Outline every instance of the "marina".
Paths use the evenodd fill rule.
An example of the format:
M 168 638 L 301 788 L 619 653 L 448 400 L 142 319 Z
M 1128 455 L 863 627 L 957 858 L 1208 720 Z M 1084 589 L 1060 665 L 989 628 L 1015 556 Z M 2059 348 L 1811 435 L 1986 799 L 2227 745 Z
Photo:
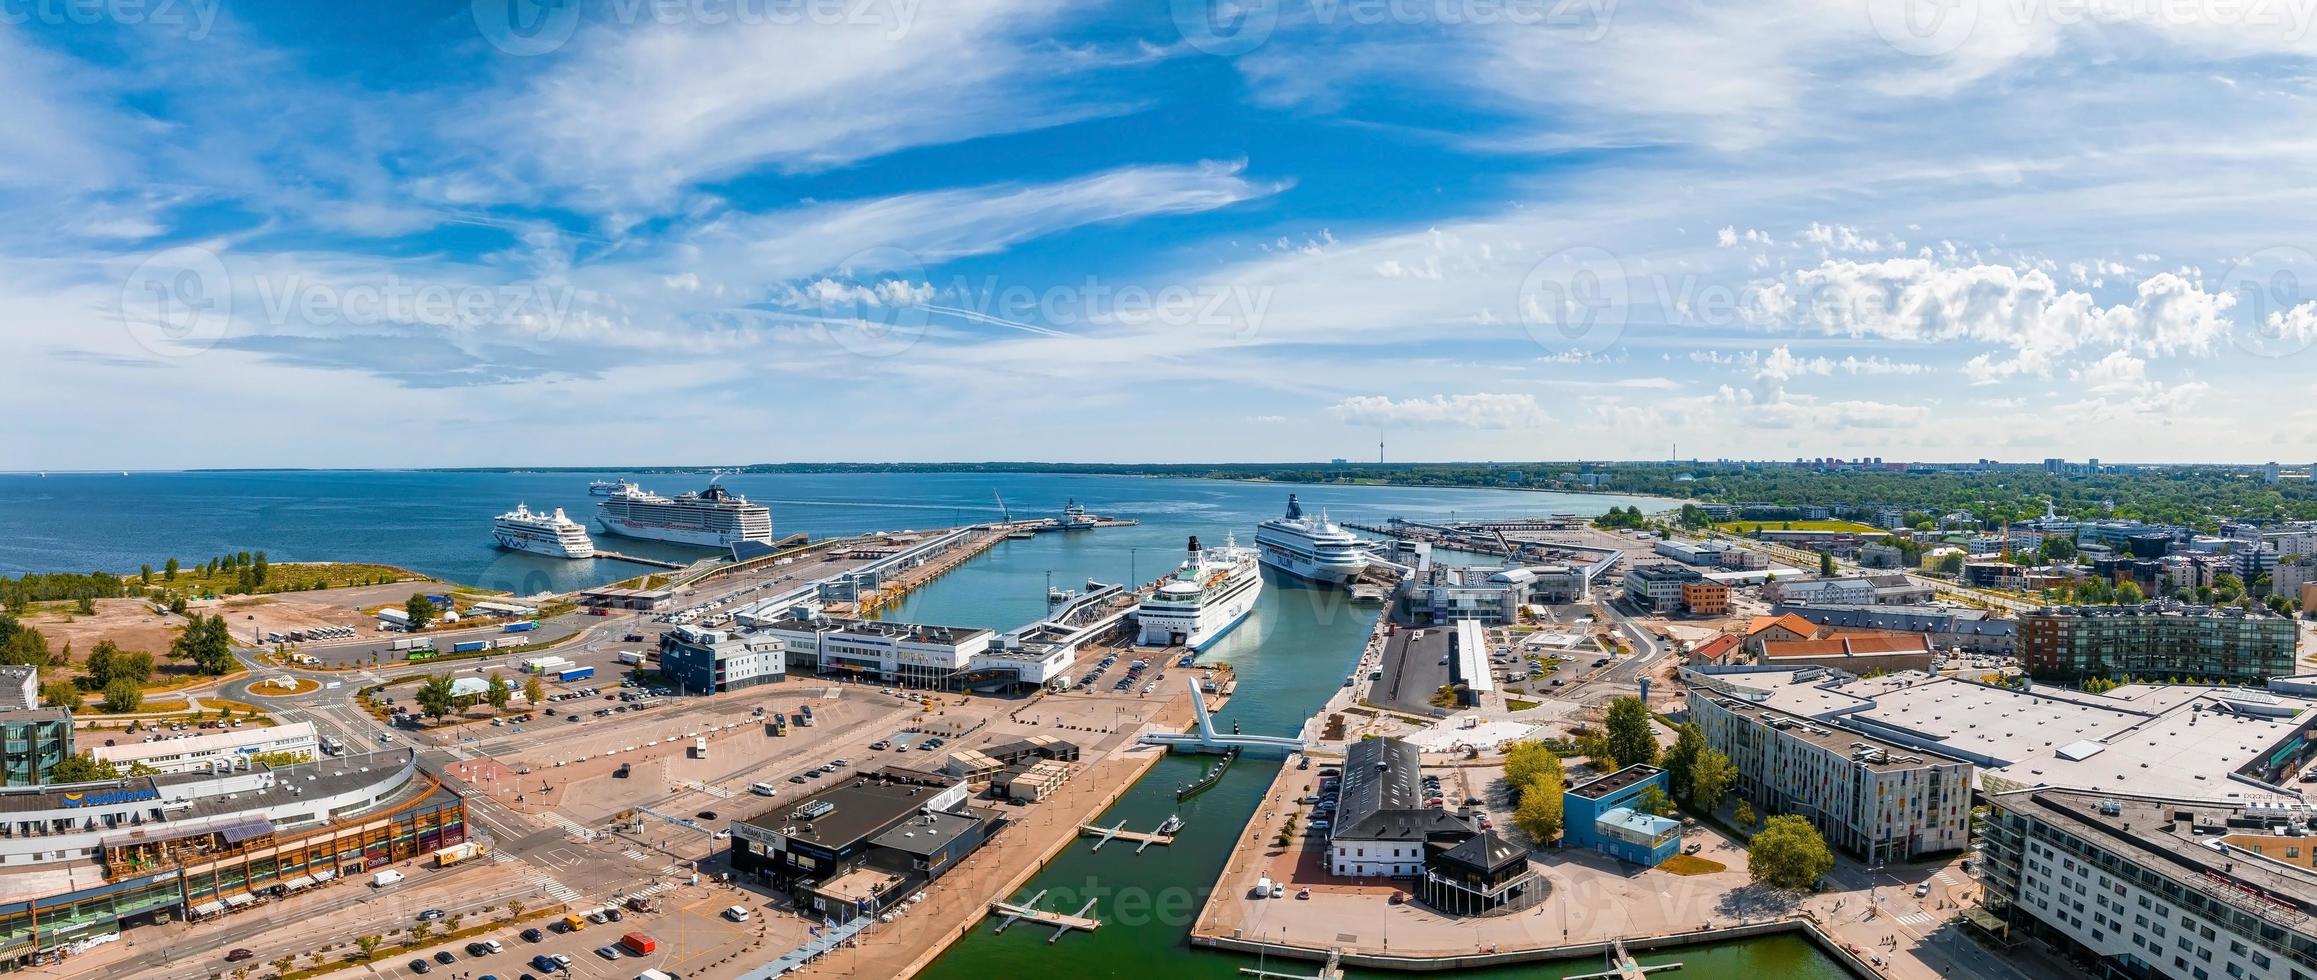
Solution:
M 1151 845 L 1165 846 L 1174 843 L 1174 834 L 1182 825 L 1179 818 L 1170 817 L 1168 821 L 1162 822 L 1156 830 L 1149 832 L 1129 831 L 1124 820 L 1111 827 L 1102 827 L 1090 824 L 1081 824 L 1078 829 L 1081 835 L 1098 838 L 1091 850 L 1096 851 L 1115 840 L 1124 840 L 1138 845 L 1134 850 L 1138 854 Z

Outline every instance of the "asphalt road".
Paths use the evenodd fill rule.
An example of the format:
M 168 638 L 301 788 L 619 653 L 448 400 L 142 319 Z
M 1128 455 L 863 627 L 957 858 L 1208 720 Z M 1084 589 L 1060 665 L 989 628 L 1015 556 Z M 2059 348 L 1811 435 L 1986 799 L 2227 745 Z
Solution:
M 1369 700 L 1377 706 L 1418 714 L 1434 714 L 1439 710 L 1430 704 L 1431 695 L 1448 682 L 1449 668 L 1440 661 L 1448 655 L 1449 629 L 1438 627 L 1403 628 L 1387 640 L 1381 663 L 1382 676 L 1372 683 Z

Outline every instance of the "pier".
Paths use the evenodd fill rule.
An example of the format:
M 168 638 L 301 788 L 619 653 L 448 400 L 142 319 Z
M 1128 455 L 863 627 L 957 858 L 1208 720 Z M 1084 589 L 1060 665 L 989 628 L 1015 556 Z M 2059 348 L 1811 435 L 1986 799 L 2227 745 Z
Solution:
M 1254 967 L 1241 967 L 1239 972 L 1244 975 L 1273 980 L 1342 980 L 1344 974 L 1340 964 L 1340 950 L 1331 949 L 1324 965 L 1318 974 L 1307 976 L 1307 975 L 1276 972 Z
M 1641 980 L 1650 973 L 1677 970 L 1684 966 L 1680 962 L 1647 967 L 1640 966 L 1626 950 L 1621 939 L 1615 939 L 1609 952 L 1614 968 L 1608 971 L 1569 977 L 1565 980 Z
M 1016 904 L 994 901 L 990 903 L 990 914 L 1000 916 L 1001 920 L 992 933 L 1001 933 L 1018 922 L 1027 922 L 1037 925 L 1054 927 L 1056 931 L 1046 942 L 1051 945 L 1072 930 L 1092 932 L 1101 925 L 1101 921 L 1088 915 L 1095 908 L 1096 900 L 1090 897 L 1075 915 L 1038 909 L 1034 906 L 1048 893 L 1042 889 L 1026 903 Z
M 1173 844 L 1175 838 L 1173 833 L 1164 831 L 1140 832 L 1126 830 L 1124 820 L 1114 826 L 1106 828 L 1093 824 L 1081 824 L 1078 829 L 1081 835 L 1099 838 L 1091 850 L 1096 852 L 1113 840 L 1120 839 L 1140 843 L 1135 852 L 1139 854 L 1150 845 L 1167 846 Z
M 1211 767 L 1197 780 L 1178 788 L 1176 794 L 1178 802 L 1201 793 L 1217 784 L 1228 771 L 1239 755 L 1239 750 L 1235 748 L 1227 749 L 1222 760 Z
M 625 554 L 598 548 L 595 553 L 595 558 L 612 560 L 675 571 L 686 570 L 687 565 L 660 559 Z

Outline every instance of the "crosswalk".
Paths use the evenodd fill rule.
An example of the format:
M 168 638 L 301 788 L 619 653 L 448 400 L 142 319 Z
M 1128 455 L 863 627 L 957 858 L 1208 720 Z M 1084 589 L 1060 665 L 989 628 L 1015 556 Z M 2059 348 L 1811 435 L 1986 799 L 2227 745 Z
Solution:
M 561 827 L 567 835 L 583 841 L 592 841 L 596 839 L 596 832 L 573 821 L 557 812 L 549 811 L 545 816 L 551 823 Z
M 564 903 L 577 903 L 582 897 L 579 893 L 547 874 L 504 853 L 493 853 L 493 862 L 515 864 L 519 873 L 543 893 L 556 901 Z
M 1935 917 L 1925 912 L 1914 912 L 1897 916 L 1896 921 L 1903 925 L 1918 927 L 1931 925 L 1936 921 Z
M 1946 870 L 1942 870 L 1933 875 L 1933 881 L 1946 885 L 1953 885 L 1957 884 L 1961 881 L 1954 872 Z

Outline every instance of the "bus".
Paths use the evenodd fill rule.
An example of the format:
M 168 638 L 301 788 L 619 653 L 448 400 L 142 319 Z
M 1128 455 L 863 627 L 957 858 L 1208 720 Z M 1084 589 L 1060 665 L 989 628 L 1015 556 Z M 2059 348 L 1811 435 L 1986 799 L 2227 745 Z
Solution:
M 406 660 L 413 662 L 431 660 L 437 655 L 437 651 L 431 648 L 413 650 L 407 653 Z
M 692 756 L 697 759 L 708 759 L 708 745 L 704 736 L 698 736 L 693 739 Z

